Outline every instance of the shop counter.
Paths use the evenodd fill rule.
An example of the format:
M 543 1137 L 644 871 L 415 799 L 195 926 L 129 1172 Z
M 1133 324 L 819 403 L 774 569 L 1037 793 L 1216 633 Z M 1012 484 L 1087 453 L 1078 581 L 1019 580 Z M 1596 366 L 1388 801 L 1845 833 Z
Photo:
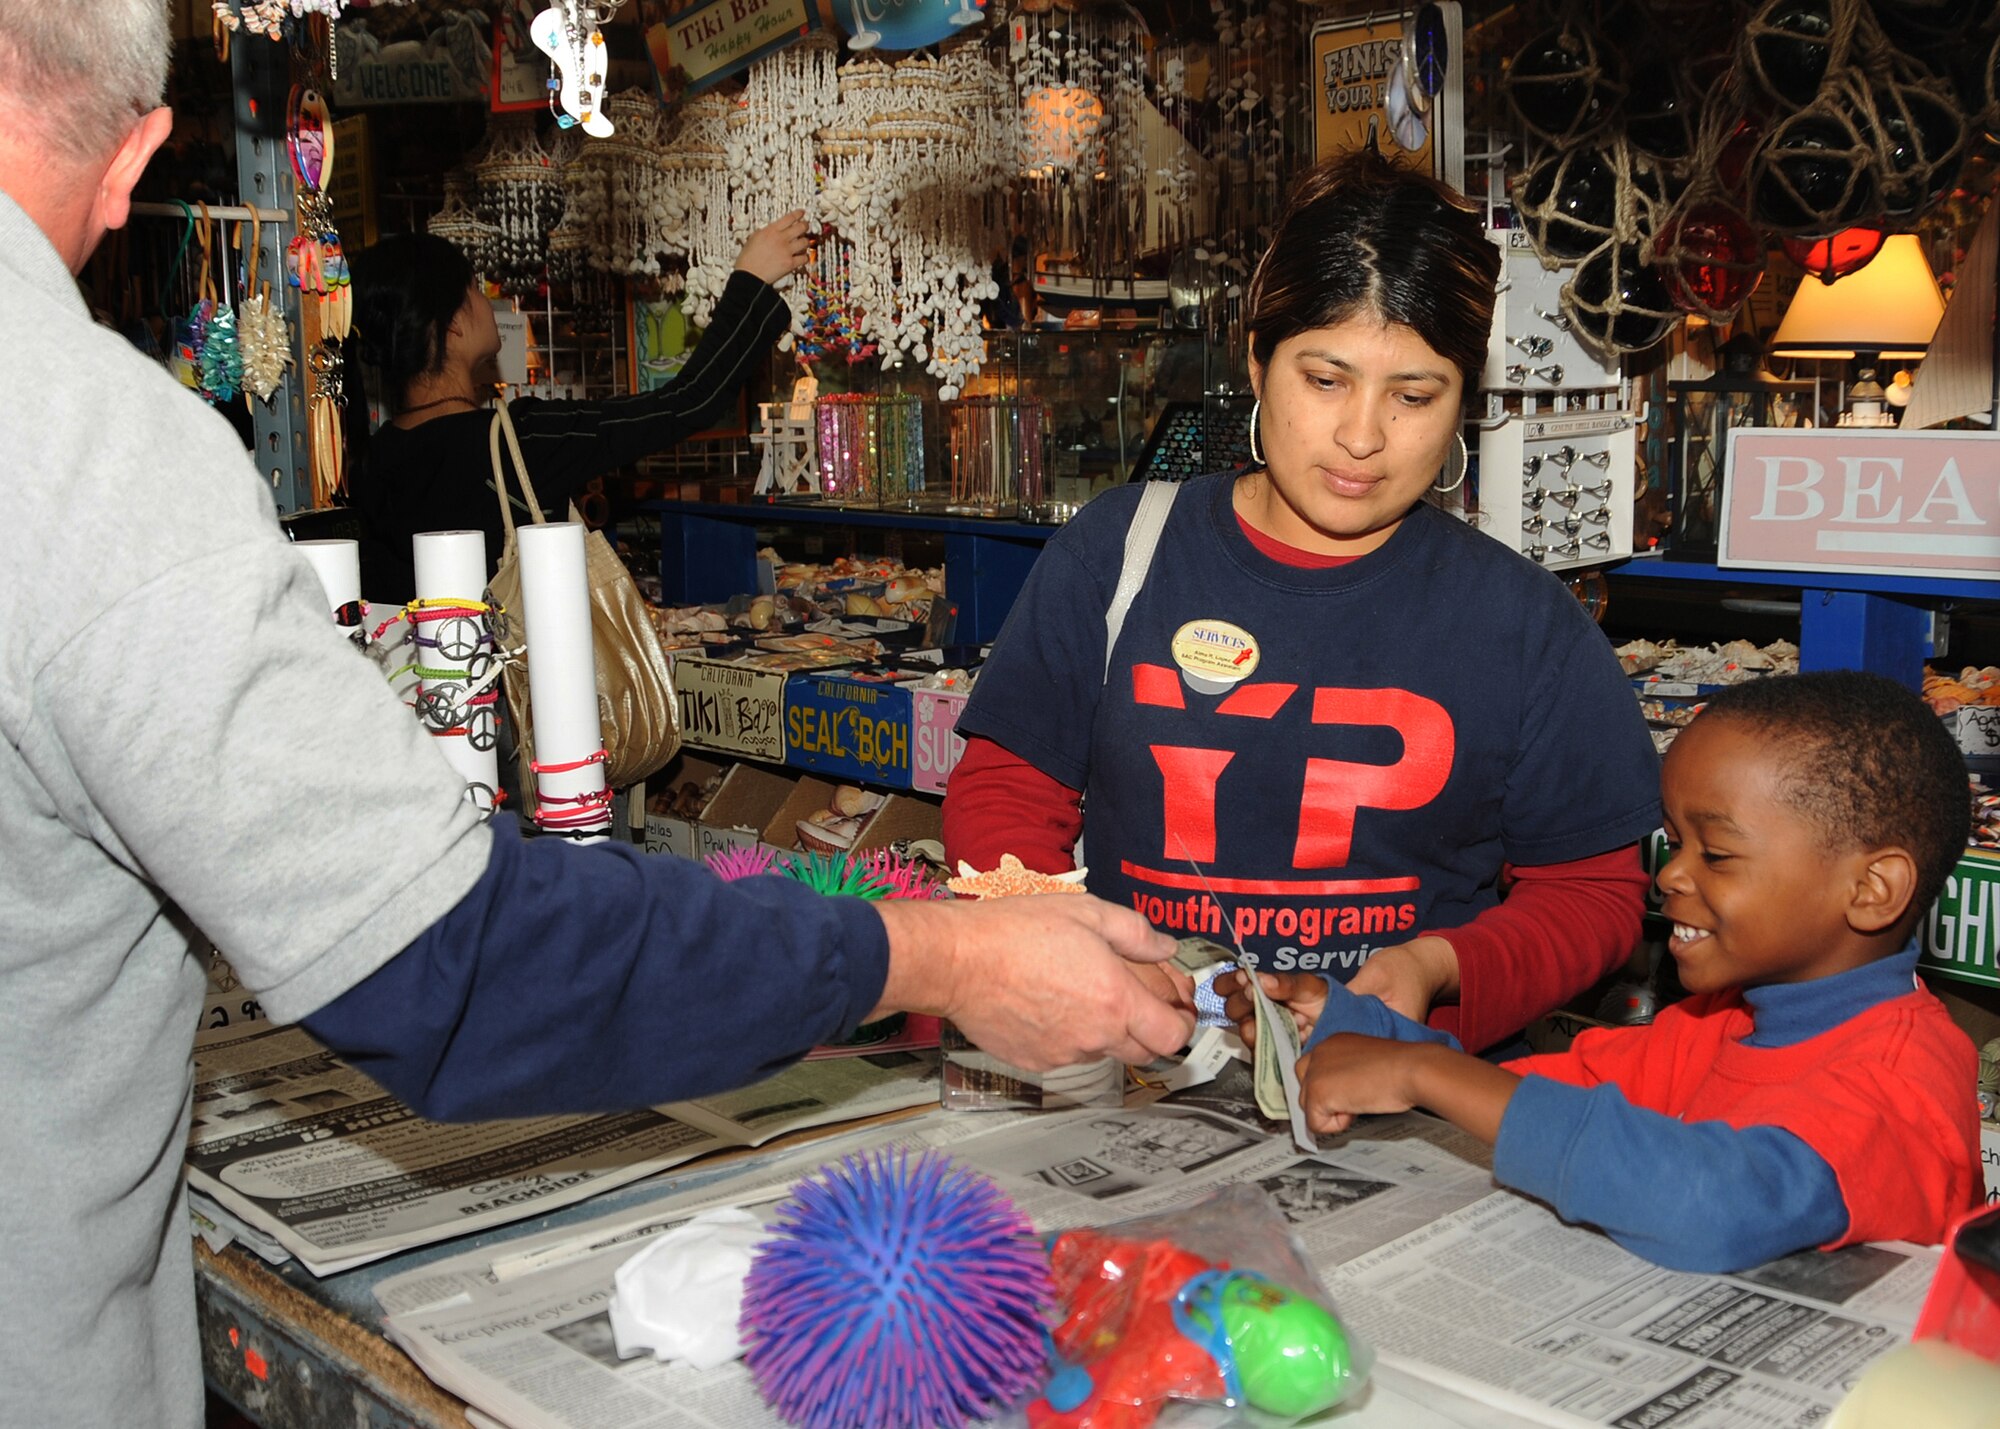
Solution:
M 373 1288 L 388 1278 L 461 1253 L 635 1208 L 660 1197 L 701 1186 L 805 1144 L 872 1124 L 855 1122 L 798 1133 L 749 1152 L 722 1153 L 679 1172 L 628 1186 L 545 1216 L 400 1254 L 336 1275 L 316 1278 L 295 1261 L 273 1268 L 237 1245 L 215 1253 L 197 1241 L 194 1247 L 201 1350 L 207 1386 L 265 1429 L 467 1429 L 469 1406 L 430 1381 L 410 1358 L 383 1334 Z M 1525 1422 L 1418 1381 L 1378 1372 L 1365 1400 L 1326 1419 L 1328 1429 L 1504 1429 Z M 948 1115 L 933 1109 L 889 1114 L 874 1121 Z

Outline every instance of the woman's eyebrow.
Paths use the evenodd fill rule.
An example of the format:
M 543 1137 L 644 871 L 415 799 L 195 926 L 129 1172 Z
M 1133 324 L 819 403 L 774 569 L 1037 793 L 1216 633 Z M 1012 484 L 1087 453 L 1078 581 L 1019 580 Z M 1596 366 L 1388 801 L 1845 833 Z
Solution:
M 1328 365 L 1347 373 L 1355 373 L 1359 370 L 1352 363 L 1332 352 L 1321 350 L 1300 350 L 1294 356 L 1301 361 L 1314 361 Z M 1388 380 L 1393 382 L 1426 381 L 1448 384 L 1449 374 L 1441 370 L 1425 369 L 1414 369 L 1390 374 Z

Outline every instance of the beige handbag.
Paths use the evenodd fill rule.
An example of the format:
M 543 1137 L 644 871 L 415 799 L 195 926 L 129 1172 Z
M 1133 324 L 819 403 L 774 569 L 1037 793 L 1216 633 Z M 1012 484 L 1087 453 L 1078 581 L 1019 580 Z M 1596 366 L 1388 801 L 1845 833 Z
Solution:
M 669 663 L 645 602 L 626 567 L 600 531 L 589 530 L 585 538 L 599 707 L 606 753 L 607 786 L 620 789 L 638 783 L 670 761 L 679 747 L 678 707 Z M 505 612 L 496 618 L 503 648 L 514 649 L 525 644 L 518 546 L 502 449 L 503 436 L 523 495 L 536 523 L 545 523 L 505 401 L 498 403 L 489 435 L 492 466 L 505 536 L 502 554 L 490 587 L 492 598 Z M 533 791 L 532 713 L 529 705 L 528 653 L 508 664 L 504 679 L 508 707 L 518 736 L 524 790 Z M 582 523 L 573 503 L 568 518 Z

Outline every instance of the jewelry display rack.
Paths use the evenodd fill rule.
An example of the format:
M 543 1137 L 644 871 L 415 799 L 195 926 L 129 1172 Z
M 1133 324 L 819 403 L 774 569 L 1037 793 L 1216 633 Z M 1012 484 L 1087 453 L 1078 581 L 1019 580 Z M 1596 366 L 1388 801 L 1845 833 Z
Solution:
M 1518 229 L 1494 235 L 1507 246 L 1486 362 L 1480 379 L 1487 414 L 1477 425 L 1478 474 L 1441 502 L 1446 509 L 1553 571 L 1627 560 L 1633 553 L 1635 425 L 1616 361 L 1606 363 L 1579 342 L 1559 304 L 1565 272 L 1545 270 Z

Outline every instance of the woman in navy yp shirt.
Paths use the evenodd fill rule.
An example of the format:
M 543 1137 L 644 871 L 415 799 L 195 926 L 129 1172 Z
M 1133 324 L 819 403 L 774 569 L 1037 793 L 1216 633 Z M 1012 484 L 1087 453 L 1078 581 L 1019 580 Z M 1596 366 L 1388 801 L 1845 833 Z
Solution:
M 1091 890 L 1173 931 L 1239 942 L 1271 970 L 1317 970 L 1452 1032 L 1470 1049 L 1493 1045 L 1611 971 L 1634 946 L 1646 883 L 1636 843 L 1658 823 L 1656 755 L 1605 638 L 1555 576 L 1423 501 L 1463 478 L 1463 422 L 1486 353 L 1500 255 L 1473 212 L 1443 184 L 1396 169 L 1372 151 L 1331 160 L 1305 175 L 1250 287 L 1253 466 L 1188 482 L 1179 492 L 1107 666 L 1104 623 L 1141 489 L 1124 487 L 1089 505 L 1050 543 L 1013 610 L 959 725 L 969 743 L 944 805 L 949 856 L 988 868 L 1009 851 L 1047 872 L 1068 868 L 1084 833 Z

